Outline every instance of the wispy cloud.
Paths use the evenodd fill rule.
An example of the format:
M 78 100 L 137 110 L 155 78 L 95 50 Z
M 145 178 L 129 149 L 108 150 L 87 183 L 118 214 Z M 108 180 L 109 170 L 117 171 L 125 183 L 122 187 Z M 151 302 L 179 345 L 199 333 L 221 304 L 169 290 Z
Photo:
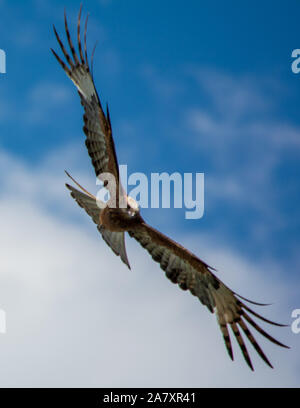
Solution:
M 267 111 L 272 107 L 274 101 L 266 99 L 265 94 L 261 88 L 262 85 L 266 86 L 266 84 L 260 83 L 261 79 L 255 79 L 248 75 L 233 75 L 212 69 L 191 67 L 187 69 L 187 74 L 192 76 L 198 84 L 208 95 L 213 103 L 214 109 L 219 113 L 223 115 L 230 115 L 233 120 L 259 113 Z
M 278 205 L 276 183 L 277 170 L 286 160 L 286 155 L 291 152 L 299 152 L 300 144 L 300 129 L 298 125 L 287 121 L 277 116 L 275 106 L 277 102 L 268 98 L 263 90 L 264 82 L 251 77 L 236 79 L 224 74 L 218 74 L 204 70 L 197 71 L 193 70 L 192 75 L 208 98 L 206 106 L 201 105 L 186 109 L 186 127 L 195 134 L 194 145 L 198 150 L 207 152 L 207 157 L 211 157 L 213 168 L 207 175 L 207 188 L 216 200 L 224 199 L 232 204 L 242 202 L 244 206 L 257 210 L 267 215 L 271 214 L 276 223 L 282 221 L 283 216 Z
M 65 187 L 64 167 L 93 193 L 96 187 L 82 132 L 82 113 L 76 91 L 50 53 L 49 47 L 58 48 L 52 30 L 53 22 L 64 39 L 63 3 L 47 0 L 32 0 L 31 7 L 5 2 L 2 13 L 4 23 L 0 28 L 3 48 L 7 53 L 7 75 L 2 77 L 0 106 L 1 146 L 11 150 L 0 150 L 0 224 L 1 270 L 0 305 L 7 313 L 7 334 L 0 337 L 0 381 L 3 386 L 275 386 L 299 386 L 298 338 L 288 329 L 271 328 L 272 334 L 293 347 L 290 351 L 280 349 L 257 336 L 276 369 L 266 368 L 258 357 L 254 357 L 256 373 L 249 372 L 236 346 L 234 364 L 229 360 L 215 318 L 193 297 L 171 284 L 143 248 L 128 239 L 128 253 L 132 267 L 130 272 L 104 243 L 87 215 L 74 203 Z M 273 319 L 288 324 L 292 308 L 299 308 L 299 253 L 297 244 L 299 216 L 298 206 L 299 184 L 298 178 L 299 126 L 295 97 L 294 119 L 284 113 L 289 94 L 279 78 L 271 75 L 268 67 L 268 81 L 260 75 L 260 68 L 256 64 L 255 75 L 242 72 L 245 66 L 236 59 L 241 42 L 233 49 L 232 30 L 227 37 L 228 20 L 233 28 L 235 18 L 229 7 L 225 27 L 218 25 L 210 32 L 215 20 L 213 13 L 200 6 L 205 25 L 183 14 L 179 28 L 176 16 L 190 11 L 174 1 L 172 17 L 168 6 L 162 4 L 159 15 L 150 8 L 146 16 L 140 3 L 130 2 L 120 9 L 117 2 L 100 0 L 94 6 L 84 5 L 84 14 L 89 11 L 88 44 L 89 56 L 95 41 L 100 40 L 95 55 L 95 77 L 103 101 L 109 100 L 119 162 L 129 164 L 132 171 L 205 171 L 205 217 L 196 224 L 180 223 L 172 211 L 158 211 L 156 216 L 146 218 L 164 232 L 173 231 L 172 237 L 218 269 L 217 275 L 240 294 L 258 301 L 275 302 L 273 306 L 258 311 Z M 224 35 L 224 64 L 229 70 L 198 68 L 207 59 L 215 67 L 220 63 L 213 53 L 220 41 L 220 35 Z M 70 29 L 75 40 L 79 1 L 66 6 Z M 278 58 L 286 45 L 283 35 L 281 52 L 270 47 L 273 73 L 282 64 L 290 64 Z M 259 49 L 258 38 L 249 34 L 246 26 L 245 31 L 254 50 Z M 151 41 L 160 41 L 168 48 L 151 49 Z M 205 35 L 205 26 L 210 27 L 206 42 L 200 46 L 198 39 Z M 105 3 L 115 9 L 99 7 Z M 140 69 L 140 61 L 148 63 Z
M 49 188 L 48 181 L 55 176 L 51 167 L 32 168 L 2 151 L 1 160 L 8 174 L 15 173 L 16 180 L 22 180 L 25 171 L 31 175 L 31 186 L 21 181 L 22 191 L 16 186 L 15 196 L 1 180 L 0 212 L 1 222 L 1 273 L 0 304 L 7 314 L 7 334 L 1 336 L 1 357 L 0 378 L 2 386 L 258 386 L 298 386 L 296 347 L 293 351 L 280 350 L 263 340 L 263 345 L 276 367 L 273 372 L 254 357 L 257 370 L 254 374 L 249 371 L 235 347 L 237 361 L 233 364 L 228 358 L 214 316 L 210 315 L 199 302 L 170 283 L 141 247 L 130 241 L 128 250 L 133 269 L 129 271 L 101 240 L 97 230 L 80 208 L 65 194 L 56 198 L 64 217 L 46 208 L 32 193 L 32 189 L 40 189 L 40 173 L 43 174 L 45 191 Z M 278 306 L 267 311 L 269 316 L 284 321 L 288 321 L 293 290 L 289 283 L 283 284 L 279 273 L 268 265 L 244 259 L 228 247 L 223 248 L 212 245 L 211 237 L 200 240 L 198 236 L 178 234 L 176 238 L 222 270 L 217 274 L 238 292 L 262 301 L 277 300 Z M 296 343 L 297 339 L 288 329 L 277 329 L 276 334 L 290 344 Z M 70 207 L 65 206 L 64 201 L 69 202 L 86 223 L 74 223 L 68 214 Z M 56 184 L 62 183 L 61 178 L 56 178 Z M 265 270 L 274 271 L 266 275 Z
M 25 120 L 31 123 L 37 123 L 50 121 L 54 120 L 52 114 L 54 108 L 56 111 L 59 106 L 66 107 L 66 105 L 71 99 L 73 95 L 72 90 L 68 87 L 66 85 L 54 82 L 42 82 L 40 83 L 36 83 L 34 87 L 30 89 L 27 97 L 28 101 L 28 105 L 24 111 Z
M 179 97 L 182 92 L 184 91 L 185 87 L 184 83 L 179 81 L 175 81 L 167 77 L 156 69 L 155 67 L 148 64 L 146 64 L 141 67 L 140 71 L 141 75 L 147 82 L 152 92 L 154 92 L 156 96 L 169 100 L 175 97 Z

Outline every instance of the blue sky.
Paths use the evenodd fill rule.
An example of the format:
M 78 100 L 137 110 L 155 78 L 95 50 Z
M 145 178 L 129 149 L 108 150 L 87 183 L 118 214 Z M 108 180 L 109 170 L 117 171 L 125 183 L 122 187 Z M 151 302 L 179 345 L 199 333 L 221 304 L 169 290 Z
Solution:
M 289 324 L 291 311 L 299 307 L 299 187 L 300 121 L 298 112 L 300 104 L 300 76 L 291 71 L 291 50 L 300 47 L 299 17 L 300 2 L 263 1 L 259 3 L 231 1 L 168 1 L 100 0 L 92 2 L 83 2 L 83 13 L 90 12 L 88 35 L 89 50 L 98 41 L 94 61 L 94 76 L 102 101 L 109 103 L 116 146 L 120 164 L 127 164 L 130 172 L 205 172 L 205 214 L 201 220 L 185 220 L 184 210 L 148 209 L 143 212 L 147 221 L 191 249 L 220 271 L 220 276 L 238 292 L 259 301 L 276 302 L 281 318 Z M 63 35 L 63 11 L 65 6 L 73 34 L 80 2 L 39 0 L 28 2 L 1 0 L 0 48 L 5 50 L 7 58 L 7 74 L 0 74 L 0 151 L 1 155 L 0 198 L 10 217 L 8 202 L 17 191 L 20 195 L 20 211 L 28 208 L 37 210 L 35 236 L 41 233 L 39 225 L 66 223 L 64 232 L 78 228 L 97 243 L 102 252 L 92 256 L 94 261 L 109 256 L 114 269 L 119 265 L 94 231 L 87 218 L 73 204 L 64 190 L 64 168 L 95 191 L 94 175 L 83 141 L 81 107 L 73 85 L 67 78 L 50 52 L 50 47 L 59 50 L 52 29 L 52 23 Z M 268 291 L 261 294 L 256 275 L 238 279 L 238 273 L 230 274 L 231 265 L 245 267 L 241 274 L 257 269 Z M 290 357 L 287 363 L 292 387 L 299 379 L 299 363 Z M 0 294 L 5 301 L 3 308 L 13 308 L 11 314 L 18 322 L 18 308 L 14 309 L 12 298 L 3 289 Z M 197 305 L 190 303 L 194 326 L 199 322 Z M 298 345 L 299 338 L 286 332 L 287 343 Z M 127 385 L 111 374 L 109 385 Z M 179 385 L 185 382 L 179 377 L 169 384 Z M 144 275 L 139 284 L 149 284 L 149 278 Z M 265 385 L 275 385 L 266 373 Z M 149 255 L 139 252 L 135 255 L 143 260 Z M 160 274 L 156 266 L 157 285 L 161 285 Z M 54 237 L 51 241 L 53 252 L 57 250 Z M 238 378 L 240 374 L 237 368 L 231 378 Z M 19 228 L 17 220 L 12 217 L 14 228 Z M 80 376 L 69 384 L 80 384 Z M 192 361 L 185 369 L 193 372 Z M 85 385 L 100 385 L 92 380 Z M 32 382 L 38 385 L 39 374 Z M 238 385 L 249 384 L 247 378 Z M 98 272 L 113 274 L 114 270 Z M 162 376 L 160 385 L 167 384 Z M 176 298 L 176 290 L 169 293 Z M 22 384 L 22 376 L 15 383 Z M 285 361 L 282 352 L 279 361 Z M 133 374 L 131 385 L 135 385 Z

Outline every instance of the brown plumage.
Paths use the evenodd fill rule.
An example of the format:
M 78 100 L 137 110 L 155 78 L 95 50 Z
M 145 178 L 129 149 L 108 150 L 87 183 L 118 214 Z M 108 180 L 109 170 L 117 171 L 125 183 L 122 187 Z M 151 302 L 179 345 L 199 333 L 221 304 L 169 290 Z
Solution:
M 87 18 L 86 20 L 84 38 L 85 57 L 83 55 L 80 34 L 81 10 L 81 6 L 78 17 L 78 43 L 80 62 L 78 58 L 69 32 L 66 15 L 64 15 L 65 27 L 68 43 L 70 47 L 73 59 L 69 55 L 54 26 L 55 35 L 69 66 L 61 59 L 53 49 L 51 49 L 56 58 L 68 76 L 73 82 L 78 90 L 84 111 L 83 120 L 84 118 L 84 125 L 83 129 L 86 136 L 86 146 L 94 168 L 96 177 L 103 173 L 109 173 L 113 175 L 118 185 L 119 182 L 119 172 L 118 165 L 113 138 L 108 107 L 105 115 L 91 74 L 88 62 L 86 42 Z
M 147 224 L 142 218 L 138 207 L 134 200 L 126 195 L 121 186 L 120 191 L 125 200 L 125 207 L 110 208 L 109 203 L 105 204 L 97 202 L 96 197 L 85 190 L 70 176 L 83 192 L 67 184 L 67 188 L 71 191 L 71 195 L 93 220 L 105 241 L 118 256 L 129 266 L 125 247 L 124 234 L 126 232 L 146 249 L 154 261 L 158 263 L 168 279 L 183 290 L 188 290 L 201 301 L 212 313 L 216 313 L 217 318 L 229 356 L 233 361 L 233 353 L 229 331 L 230 327 L 240 347 L 242 353 L 249 367 L 253 370 L 253 366 L 240 329 L 248 339 L 262 359 L 272 368 L 271 364 L 247 326 L 246 322 L 270 341 L 282 347 L 289 348 L 275 339 L 267 333 L 250 317 L 249 313 L 261 320 L 276 326 L 283 326 L 265 318 L 249 308 L 241 299 L 255 304 L 232 291 L 213 273 L 214 269 L 182 246 Z M 84 56 L 82 48 L 80 31 L 81 7 L 78 16 L 77 35 L 79 58 L 77 55 L 69 33 L 67 21 L 65 14 L 65 29 L 73 60 L 69 55 L 55 29 L 55 35 L 66 59 L 67 64 L 52 50 L 58 61 L 68 76 L 77 87 L 84 110 L 84 130 L 86 137 L 86 144 L 97 177 L 104 172 L 113 174 L 119 186 L 119 172 L 108 109 L 105 116 L 90 71 L 88 61 L 86 43 L 87 19 L 85 24 L 84 41 Z

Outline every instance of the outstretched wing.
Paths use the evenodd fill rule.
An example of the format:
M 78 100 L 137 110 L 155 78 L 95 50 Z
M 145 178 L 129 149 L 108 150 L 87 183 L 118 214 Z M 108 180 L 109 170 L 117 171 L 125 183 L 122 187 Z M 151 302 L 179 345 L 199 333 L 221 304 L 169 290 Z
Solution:
M 83 208 L 92 219 L 95 223 L 105 242 L 106 242 L 116 255 L 120 256 L 122 260 L 128 267 L 130 270 L 130 267 L 126 252 L 124 232 L 115 232 L 109 231 L 99 225 L 99 219 L 101 211 L 97 204 L 96 198 L 83 193 L 76 189 L 72 186 L 66 183 L 66 187 L 71 191 L 71 196 L 75 199 L 79 206 Z
M 81 11 L 82 7 L 80 7 L 77 30 L 79 56 L 77 55 L 71 39 L 65 13 L 65 28 L 68 42 L 73 59 L 69 55 L 55 28 L 54 31 L 56 38 L 66 59 L 66 63 L 61 59 L 53 49 L 51 49 L 54 55 L 68 76 L 77 87 L 84 110 L 84 125 L 83 129 L 86 136 L 86 146 L 95 170 L 96 176 L 98 176 L 102 173 L 109 173 L 113 175 L 117 186 L 119 185 L 119 174 L 118 165 L 112 133 L 111 125 L 108 108 L 105 116 L 93 79 L 88 62 L 86 42 L 87 18 L 85 23 L 84 42 L 84 56 L 83 54 L 80 33 Z
M 154 261 L 158 262 L 170 280 L 184 290 L 188 290 L 194 295 L 212 312 L 216 313 L 218 322 L 221 329 L 227 350 L 233 361 L 233 353 L 228 329 L 230 326 L 240 347 L 244 357 L 249 366 L 253 371 L 253 366 L 249 354 L 242 337 L 239 328 L 241 328 L 261 358 L 271 367 L 273 367 L 253 336 L 246 324 L 246 322 L 253 326 L 257 331 L 272 342 L 280 346 L 288 348 L 265 332 L 250 316 L 249 313 L 266 322 L 278 326 L 283 326 L 277 323 L 269 321 L 252 310 L 239 299 L 239 296 L 222 283 L 212 272 L 209 266 L 183 247 L 156 230 L 145 223 L 143 223 L 135 229 L 129 232 L 130 236 L 136 239 L 150 254 Z

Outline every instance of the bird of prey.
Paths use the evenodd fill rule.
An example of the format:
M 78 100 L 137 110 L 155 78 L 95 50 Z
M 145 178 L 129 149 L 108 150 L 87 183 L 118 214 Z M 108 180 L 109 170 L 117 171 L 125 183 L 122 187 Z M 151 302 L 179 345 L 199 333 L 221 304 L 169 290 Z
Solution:
M 83 119 L 84 125 L 83 129 L 86 136 L 85 143 L 97 177 L 104 173 L 112 174 L 117 182 L 118 196 L 123 199 L 126 205 L 111 206 L 109 201 L 105 203 L 99 203 L 95 196 L 88 192 L 82 187 L 70 176 L 80 189 L 66 184 L 76 202 L 86 211 L 96 225 L 104 240 L 121 260 L 130 268 L 126 252 L 124 236 L 126 232 L 137 241 L 148 251 L 154 261 L 158 263 L 169 280 L 184 290 L 188 290 L 206 306 L 211 313 L 215 313 L 222 333 L 229 356 L 233 361 L 233 354 L 229 330 L 231 329 L 240 347 L 242 353 L 249 367 L 253 370 L 253 366 L 242 336 L 240 330 L 242 330 L 256 351 L 268 366 L 274 368 L 250 331 L 249 325 L 270 341 L 282 347 L 289 348 L 274 338 L 263 329 L 253 320 L 252 315 L 261 320 L 275 326 L 285 326 L 269 320 L 252 310 L 245 302 L 262 305 L 244 298 L 233 291 L 222 282 L 214 273 L 214 269 L 182 246 L 146 223 L 142 217 L 137 203 L 125 193 L 120 184 L 117 158 L 112 133 L 111 123 L 108 109 L 104 112 L 96 89 L 88 60 L 86 41 L 87 24 L 88 18 L 86 18 L 84 33 L 84 50 L 81 41 L 81 6 L 78 15 L 77 32 L 78 54 L 75 50 L 68 28 L 66 12 L 64 18 L 66 35 L 71 54 L 67 51 L 54 26 L 54 33 L 64 56 L 65 61 L 51 48 L 54 55 L 68 76 L 77 88 L 84 111 Z

